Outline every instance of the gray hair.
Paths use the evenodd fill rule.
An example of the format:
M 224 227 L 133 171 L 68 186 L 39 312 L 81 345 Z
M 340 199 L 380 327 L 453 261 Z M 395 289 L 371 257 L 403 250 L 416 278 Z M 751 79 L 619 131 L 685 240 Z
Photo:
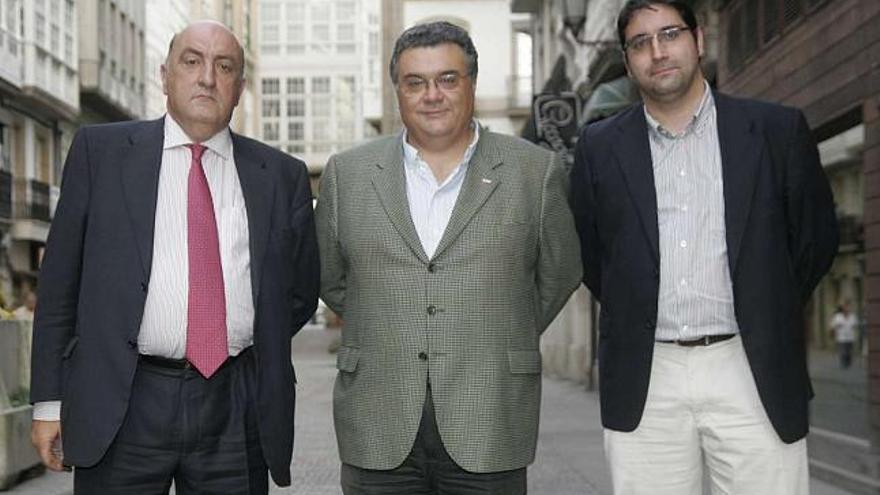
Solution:
M 437 21 L 428 23 L 416 25 L 404 31 L 397 40 L 394 46 L 389 67 L 389 73 L 393 83 L 397 84 L 399 56 L 406 50 L 413 48 L 432 47 L 448 43 L 454 44 L 460 47 L 465 55 L 467 66 L 467 75 L 475 80 L 478 72 L 478 56 L 474 45 L 467 31 L 460 27 L 446 21 Z

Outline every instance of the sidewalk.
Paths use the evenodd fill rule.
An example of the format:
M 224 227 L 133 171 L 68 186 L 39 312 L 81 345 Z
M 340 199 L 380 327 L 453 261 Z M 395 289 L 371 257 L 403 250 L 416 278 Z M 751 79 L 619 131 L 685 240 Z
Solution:
M 534 495 L 611 495 L 610 479 L 603 457 L 598 395 L 584 390 L 581 385 L 545 377 L 542 414 L 537 458 L 529 470 L 529 494 Z M 270 494 L 321 495 L 341 495 L 338 485 L 339 465 L 332 423 L 332 387 L 336 372 L 334 356 L 326 352 L 336 332 L 311 327 L 302 331 L 294 340 L 294 358 L 299 379 L 293 471 L 293 486 L 284 488 L 274 487 Z M 72 493 L 72 475 L 51 473 L 26 482 L 6 493 L 14 495 L 66 495 Z M 850 495 L 817 480 L 811 480 L 812 495 Z

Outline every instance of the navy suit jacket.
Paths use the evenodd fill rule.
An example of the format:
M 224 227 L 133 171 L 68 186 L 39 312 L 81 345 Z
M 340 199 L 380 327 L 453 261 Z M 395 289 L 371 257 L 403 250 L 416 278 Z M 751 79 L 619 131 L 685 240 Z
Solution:
M 50 231 L 40 275 L 33 341 L 31 401 L 61 400 L 65 464 L 88 467 L 100 461 L 125 417 L 138 356 L 137 340 L 150 280 L 157 189 L 164 137 L 164 119 L 144 122 L 129 122 L 83 127 L 74 138 L 64 169 L 60 199 Z M 232 133 L 234 156 L 247 211 L 255 317 L 253 349 L 258 367 L 257 397 L 261 446 L 272 477 L 280 485 L 289 485 L 293 435 L 295 380 L 290 351 L 292 337 L 312 315 L 317 303 L 319 268 L 308 171 L 302 162 L 253 140 Z
M 723 180 L 728 267 L 733 285 L 735 312 L 745 349 L 763 406 L 781 440 L 791 443 L 805 436 L 808 430 L 808 401 L 813 395 L 806 364 L 804 306 L 816 285 L 831 266 L 839 242 L 832 194 L 820 163 L 814 139 L 801 112 L 787 107 L 715 94 Z M 578 141 L 571 183 L 573 209 L 581 241 L 585 283 L 602 304 L 599 329 L 600 387 L 603 425 L 612 430 L 633 431 L 640 422 L 648 390 L 656 324 L 660 273 L 658 214 L 648 130 L 642 103 L 615 116 L 584 128 Z

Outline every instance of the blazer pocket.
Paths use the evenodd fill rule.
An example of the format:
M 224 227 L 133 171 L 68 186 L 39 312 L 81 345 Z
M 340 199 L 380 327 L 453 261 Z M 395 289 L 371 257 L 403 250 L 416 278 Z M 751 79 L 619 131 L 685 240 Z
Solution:
M 508 354 L 510 370 L 512 374 L 540 374 L 542 367 L 542 360 L 540 351 L 536 350 L 509 350 Z
M 353 372 L 356 370 L 359 359 L 360 349 L 358 348 L 346 346 L 341 346 L 337 352 L 337 357 L 336 366 L 338 370 L 346 372 Z

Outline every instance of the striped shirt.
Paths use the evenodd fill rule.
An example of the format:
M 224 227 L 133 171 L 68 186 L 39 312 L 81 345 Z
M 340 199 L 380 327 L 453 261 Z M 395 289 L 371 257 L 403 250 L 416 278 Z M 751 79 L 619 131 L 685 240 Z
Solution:
M 470 159 L 474 152 L 479 136 L 479 124 L 474 120 L 472 124 L 474 131 L 474 137 L 464 154 L 461 162 L 443 182 L 439 183 L 429 166 L 421 157 L 417 149 L 407 142 L 407 135 L 405 129 L 402 137 L 407 196 L 411 217 L 425 253 L 429 259 L 433 256 L 446 229 L 461 189 Z
M 723 183 L 715 104 L 710 88 L 706 83 L 704 96 L 691 122 L 680 135 L 674 135 L 665 129 L 644 109 L 648 125 L 658 210 L 660 261 L 660 279 L 657 326 L 655 336 L 656 340 L 689 340 L 709 335 L 737 333 L 739 329 L 735 317 L 733 294 L 727 254 Z
M 188 284 L 187 211 L 188 176 L 191 163 L 191 151 L 185 145 L 193 142 L 168 114 L 165 119 L 165 133 L 156 207 L 151 275 L 138 340 L 139 353 L 178 359 L 184 357 L 186 345 Z M 217 222 L 227 313 L 227 340 L 230 355 L 236 355 L 253 343 L 254 310 L 250 271 L 249 233 L 246 209 L 234 159 L 230 130 L 225 129 L 202 144 L 208 148 L 201 159 L 212 198 Z
M 188 287 L 187 204 L 188 175 L 191 163 L 191 152 L 185 145 L 192 142 L 170 115 L 166 115 L 155 219 L 151 276 L 138 339 L 139 353 L 178 359 L 185 356 Z M 227 310 L 227 338 L 230 355 L 236 355 L 253 342 L 254 309 L 251 289 L 248 223 L 243 196 L 234 161 L 230 132 L 227 128 L 202 144 L 208 148 L 201 158 L 212 197 L 217 222 Z M 34 420 L 55 421 L 60 419 L 61 401 L 36 402 L 33 412 Z

